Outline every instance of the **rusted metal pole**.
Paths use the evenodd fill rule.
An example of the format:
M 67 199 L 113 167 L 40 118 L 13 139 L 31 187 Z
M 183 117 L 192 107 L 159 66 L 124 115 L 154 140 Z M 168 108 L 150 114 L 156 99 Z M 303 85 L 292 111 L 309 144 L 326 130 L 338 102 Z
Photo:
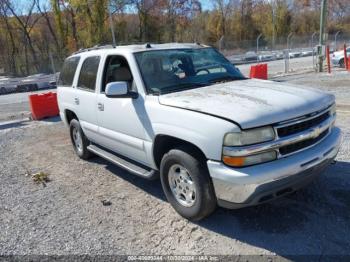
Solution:
M 327 63 L 328 73 L 331 73 L 330 57 L 330 50 L 329 45 L 327 45 L 326 50 L 326 55 Z
M 349 68 L 348 66 L 349 62 L 348 64 L 347 49 L 345 42 L 344 45 L 344 66 L 347 71 Z

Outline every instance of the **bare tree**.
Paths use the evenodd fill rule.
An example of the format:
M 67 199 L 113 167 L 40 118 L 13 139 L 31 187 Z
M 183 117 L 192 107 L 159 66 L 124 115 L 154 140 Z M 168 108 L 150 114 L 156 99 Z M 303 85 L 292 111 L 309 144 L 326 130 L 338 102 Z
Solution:
M 43 4 L 41 0 L 35 0 L 36 6 L 36 8 L 41 15 L 45 20 L 47 27 L 51 35 L 55 45 L 57 54 L 58 54 L 60 58 L 62 55 L 62 47 L 59 42 L 58 37 L 53 24 L 52 23 L 52 13 L 49 9 L 49 7 L 45 0 Z
M 26 15 L 20 14 L 17 13 L 18 8 L 15 8 L 9 0 L 4 0 L 5 5 L 11 13 L 16 20 L 18 25 L 18 27 L 23 34 L 24 43 L 26 59 L 26 67 L 27 75 L 29 72 L 29 65 L 27 55 L 27 46 L 28 46 L 31 53 L 34 64 L 34 66 L 38 71 L 39 67 L 39 61 L 38 59 L 34 48 L 32 39 L 30 34 L 35 25 L 39 20 L 42 17 L 38 15 L 33 15 L 33 11 L 35 7 L 35 0 L 30 0 L 30 4 L 28 10 L 26 11 Z
M 8 10 L 2 1 L 0 4 L 0 21 L 4 21 L 5 28 L 4 28 L 7 33 L 7 35 L 9 38 L 10 43 L 6 45 L 7 49 L 12 51 L 8 52 L 7 52 L 9 64 L 9 70 L 13 73 L 11 74 L 17 75 L 16 55 L 18 54 L 18 50 L 15 43 L 15 38 L 11 24 L 9 22 Z

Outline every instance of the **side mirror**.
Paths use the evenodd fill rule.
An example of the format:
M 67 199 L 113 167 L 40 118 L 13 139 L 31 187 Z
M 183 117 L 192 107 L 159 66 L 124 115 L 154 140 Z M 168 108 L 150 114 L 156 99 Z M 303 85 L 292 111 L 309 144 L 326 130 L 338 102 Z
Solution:
M 118 82 L 114 82 L 108 83 L 106 87 L 105 94 L 107 97 L 114 98 L 131 98 L 135 99 L 138 98 L 138 93 L 134 91 L 129 91 L 128 88 L 128 83 L 124 81 L 120 81 Z
M 127 82 L 111 82 L 106 85 L 105 94 L 108 97 L 125 97 L 128 93 L 128 86 Z

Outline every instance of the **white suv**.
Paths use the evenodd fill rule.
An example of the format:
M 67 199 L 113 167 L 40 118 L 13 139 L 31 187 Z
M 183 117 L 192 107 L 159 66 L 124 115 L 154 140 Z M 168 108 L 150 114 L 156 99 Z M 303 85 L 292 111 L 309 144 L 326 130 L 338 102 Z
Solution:
M 336 116 L 334 96 L 311 89 L 297 87 L 270 81 L 247 79 L 225 58 L 213 48 L 198 44 L 147 44 L 130 46 L 90 48 L 76 53 L 66 59 L 58 82 L 58 98 L 61 118 L 69 126 L 72 143 L 78 156 L 84 160 L 96 154 L 126 169 L 131 173 L 150 179 L 160 177 L 165 195 L 177 212 L 190 220 L 198 220 L 210 214 L 217 205 L 229 208 L 236 208 L 258 204 L 297 190 L 318 175 L 335 157 L 338 151 L 342 133 L 334 124 Z

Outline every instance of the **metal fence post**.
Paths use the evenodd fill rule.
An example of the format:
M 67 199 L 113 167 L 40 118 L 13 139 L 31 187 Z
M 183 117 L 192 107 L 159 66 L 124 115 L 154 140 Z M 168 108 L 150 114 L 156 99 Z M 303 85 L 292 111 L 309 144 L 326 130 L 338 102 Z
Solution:
M 289 63 L 290 57 L 289 53 L 290 49 L 290 38 L 291 38 L 293 34 L 291 31 L 287 37 L 287 49 L 284 54 L 285 60 L 285 73 L 288 73 L 289 71 Z
M 341 32 L 342 31 L 337 31 L 335 35 L 335 45 L 334 43 L 335 46 L 334 51 L 337 51 L 337 37 Z
M 315 61 L 314 46 L 314 38 L 317 33 L 318 32 L 314 32 L 311 37 L 311 42 L 312 54 L 312 58 L 313 68 L 315 68 Z
M 262 34 L 259 34 L 258 38 L 257 36 L 256 45 L 257 43 L 256 49 L 257 57 L 257 61 L 259 61 L 258 53 L 259 51 L 259 41 L 262 36 Z

